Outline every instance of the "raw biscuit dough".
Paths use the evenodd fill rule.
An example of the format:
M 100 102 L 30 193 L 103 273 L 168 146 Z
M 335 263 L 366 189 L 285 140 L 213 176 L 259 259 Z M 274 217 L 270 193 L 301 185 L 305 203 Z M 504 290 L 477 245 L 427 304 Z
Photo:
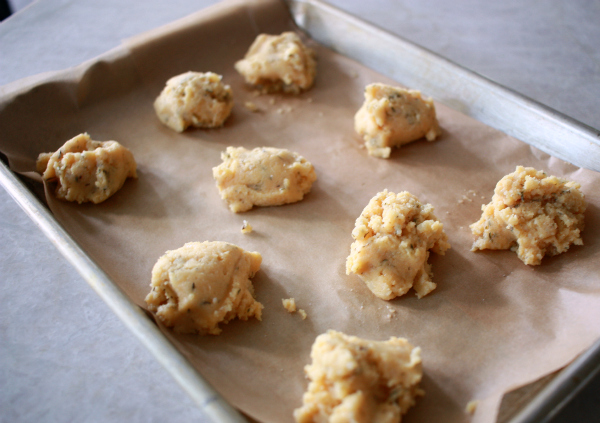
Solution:
M 213 169 L 213 174 L 222 199 L 226 201 L 231 211 L 236 212 L 243 212 L 249 210 L 254 206 L 275 206 L 300 201 L 309 192 L 316 177 L 313 165 L 298 154 L 282 149 L 264 147 L 248 150 L 242 147 L 228 147 L 221 155 L 223 163 Z
M 250 280 L 260 268 L 262 257 L 258 252 L 248 252 L 237 246 L 226 242 L 207 242 L 191 242 L 176 250 L 168 251 L 157 261 L 152 271 L 151 291 L 145 299 L 149 310 L 155 313 L 162 323 L 180 333 L 194 333 L 218 335 L 221 331 L 218 324 L 226 323 L 235 318 L 246 320 L 253 316 L 261 320 L 263 305 L 254 299 L 254 288 Z
M 83 133 L 68 141 L 54 153 L 40 153 L 36 163 L 36 168 L 45 181 L 57 182 L 55 194 L 57 198 L 69 201 L 101 203 L 121 188 L 128 177 L 137 178 L 136 163 L 131 152 L 116 141 L 106 141 L 102 142 L 91 140 L 87 133 Z
M 415 403 L 416 397 L 425 394 L 419 387 L 422 377 L 422 368 L 420 354 L 420 348 L 412 346 L 406 339 L 393 337 L 386 341 L 370 341 L 331 330 L 317 337 L 311 351 L 312 364 L 305 366 L 305 372 L 310 381 L 307 392 L 303 396 L 303 406 L 293 411 L 297 423 L 351 422 L 360 423 L 399 423 L 402 417 Z
M 527 265 L 539 265 L 545 254 L 552 256 L 567 251 L 571 244 L 582 245 L 581 232 L 584 227 L 584 213 L 586 209 L 586 201 L 578 183 L 565 180 L 530 167 L 517 166 L 515 172 L 505 176 L 497 183 L 492 200 L 489 204 L 482 206 L 483 213 L 479 221 L 469 226 L 476 238 L 471 251 L 487 249 L 510 249 L 517 252 L 519 258 Z
M 379 83 L 367 85 L 364 95 L 365 100 L 362 106 L 355 115 L 354 122 L 356 132 L 363 137 L 369 154 L 381 158 L 389 158 L 391 151 L 391 147 L 398 147 L 424 137 L 429 141 L 433 141 L 441 132 L 436 116 L 435 108 L 432 98 L 424 99 L 418 90 L 408 90 Z
M 256 87 L 264 92 L 277 92 L 282 91 L 286 93 L 297 94 L 308 89 L 312 86 L 316 73 L 316 64 L 314 51 L 304 45 L 298 35 L 293 32 L 285 32 L 279 35 L 259 34 L 242 60 L 236 62 L 235 68 L 245 79 L 247 83 Z
M 182 132 L 191 125 L 200 128 L 214 128 L 222 126 L 230 114 L 234 104 L 231 87 L 222 83 L 222 76 L 211 72 L 204 73 L 194 72 L 187 72 L 170 78 L 167 82 L 165 87 L 155 101 L 154 106 L 157 115 L 161 122 L 177 132 Z
M 371 199 L 357 220 L 352 235 L 355 240 L 351 246 L 351 251 L 346 263 L 346 274 L 356 273 L 377 297 L 387 300 L 403 295 L 413 286 L 419 299 L 432 291 L 436 286 L 432 279 L 431 265 L 427 262 L 430 250 L 443 255 L 450 247 L 442 223 L 438 221 L 430 204 L 422 205 L 415 196 L 407 192 L 397 194 L 384 190 Z

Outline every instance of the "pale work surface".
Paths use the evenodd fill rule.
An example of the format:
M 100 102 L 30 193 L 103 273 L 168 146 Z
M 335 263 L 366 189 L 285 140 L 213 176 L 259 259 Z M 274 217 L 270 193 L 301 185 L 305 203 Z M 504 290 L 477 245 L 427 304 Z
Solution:
M 8 421 L 56 420 L 97 421 L 116 420 L 152 421 L 166 420 L 173 415 L 201 420 L 201 416 L 186 396 L 117 320 L 3 191 L 2 196 L 2 298 L 7 305 L 0 314 L 2 333 L 1 355 L 2 417 Z M 452 7 L 425 2 L 418 5 L 369 3 L 368 8 L 355 3 L 339 5 L 372 21 L 595 127 L 600 127 L 597 115 L 598 101 L 592 94 L 599 91 L 598 66 L 600 52 L 591 40 L 598 40 L 598 30 L 594 25 L 600 14 L 591 4 L 586 8 L 556 4 L 548 5 L 509 4 L 475 8 L 466 2 L 454 3 Z M 197 2 L 171 2 L 169 7 L 148 1 L 136 8 L 133 4 L 81 1 L 75 4 L 41 1 L 0 25 L 0 83 L 4 84 L 28 75 L 75 65 L 116 45 L 121 39 L 185 15 L 203 6 Z M 35 257 L 28 255 L 34 249 Z

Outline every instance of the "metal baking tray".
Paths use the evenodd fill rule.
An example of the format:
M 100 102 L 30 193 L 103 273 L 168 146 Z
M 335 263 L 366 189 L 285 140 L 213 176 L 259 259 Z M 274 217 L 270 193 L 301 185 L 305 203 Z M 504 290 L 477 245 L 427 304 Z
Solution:
M 600 132 L 489 80 L 410 42 L 367 23 L 318 0 L 285 0 L 296 24 L 314 40 L 391 78 L 410 86 L 418 86 L 439 102 L 519 139 L 552 155 L 584 168 L 600 171 Z M 247 422 L 245 418 L 219 395 L 177 349 L 167 339 L 143 310 L 132 302 L 108 276 L 90 258 L 66 232 L 23 180 L 14 174 L 5 163 L 0 164 L 0 182 L 15 200 L 114 312 L 170 373 L 208 417 L 215 422 Z M 523 405 L 515 412 L 501 414 L 498 421 L 516 423 L 547 421 L 600 370 L 600 339 L 587 351 L 558 373 L 545 379 L 529 392 Z

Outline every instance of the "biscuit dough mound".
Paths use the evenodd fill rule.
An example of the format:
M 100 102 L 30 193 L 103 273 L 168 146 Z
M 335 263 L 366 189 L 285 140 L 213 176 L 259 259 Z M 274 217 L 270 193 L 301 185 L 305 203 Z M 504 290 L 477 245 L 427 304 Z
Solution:
M 293 32 L 285 32 L 279 35 L 259 34 L 250 47 L 244 58 L 235 64 L 235 68 L 245 79 L 247 83 L 254 86 L 264 92 L 281 92 L 297 94 L 310 88 L 313 84 L 316 73 L 316 64 L 314 51 L 304 45 L 298 35 Z
M 432 98 L 424 99 L 418 90 L 408 90 L 379 83 L 367 85 L 364 92 L 365 101 L 354 117 L 355 131 L 364 138 L 369 155 L 381 158 L 389 158 L 392 147 L 397 147 L 425 137 L 430 142 L 442 134 L 436 116 L 435 107 Z
M 582 245 L 581 232 L 584 227 L 584 213 L 586 209 L 586 201 L 578 183 L 552 176 L 530 167 L 517 166 L 516 171 L 505 176 L 497 183 L 492 200 L 488 205 L 483 205 L 481 219 L 470 226 L 472 232 L 477 238 L 472 247 L 472 251 L 487 249 L 510 249 L 517 252 L 519 258 L 527 265 L 539 265 L 544 255 L 556 255 L 567 251 L 571 244 Z
M 91 140 L 87 133 L 83 133 L 68 141 L 54 153 L 40 153 L 36 163 L 36 168 L 46 182 L 57 182 L 55 194 L 57 198 L 68 201 L 101 203 L 106 200 L 121 188 L 127 178 L 137 178 L 136 163 L 131 152 L 116 141 L 106 141 L 102 142 Z
M 264 147 L 248 150 L 242 147 L 228 147 L 221 155 L 223 162 L 212 170 L 222 199 L 226 201 L 231 211 L 238 213 L 249 210 L 254 206 L 275 206 L 300 201 L 310 190 L 316 178 L 316 174 L 311 163 L 296 153 L 283 149 Z
M 165 87 L 154 102 L 154 108 L 158 117 L 163 124 L 178 132 L 182 132 L 190 126 L 201 128 L 214 128 L 221 127 L 230 114 L 234 104 L 231 87 L 222 83 L 222 76 L 211 72 L 204 73 L 194 72 L 187 72 L 173 77 L 168 80 Z
M 406 339 L 393 337 L 383 342 L 364 340 L 331 330 L 317 337 L 311 351 L 312 364 L 305 366 L 305 372 L 310 381 L 307 392 L 303 396 L 303 406 L 293 411 L 297 423 L 351 422 L 360 423 L 399 423 L 403 414 L 415 404 L 416 397 L 425 394 L 419 387 L 422 377 L 422 368 L 420 354 L 420 348 L 412 346 Z
M 235 318 L 246 320 L 253 316 L 261 320 L 263 305 L 254 299 L 254 288 L 250 280 L 260 268 L 262 257 L 258 252 L 248 252 L 237 246 L 226 242 L 207 242 L 189 242 L 179 249 L 168 251 L 157 261 L 152 271 L 151 291 L 145 299 L 149 310 L 156 313 L 159 320 L 179 333 L 220 334 L 222 330 L 217 326 L 221 323 L 226 323 Z
M 351 251 L 346 263 L 346 271 L 348 275 L 352 273 L 357 274 L 377 297 L 387 300 L 403 295 L 412 287 L 419 299 L 431 292 L 437 286 L 432 280 L 431 266 L 427 261 L 431 251 L 443 255 L 450 247 L 442 224 L 433 213 L 434 209 L 431 204 L 422 205 L 415 196 L 407 192 L 394 193 L 385 190 L 373 197 L 357 219 L 352 235 L 355 240 L 351 246 Z

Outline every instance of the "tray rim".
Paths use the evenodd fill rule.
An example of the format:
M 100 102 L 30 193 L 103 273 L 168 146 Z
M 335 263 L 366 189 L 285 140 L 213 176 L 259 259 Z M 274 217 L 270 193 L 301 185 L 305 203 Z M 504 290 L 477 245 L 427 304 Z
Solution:
M 380 49 L 355 48 L 356 44 L 345 42 L 344 34 L 334 34 L 330 26 L 325 30 L 321 22 L 330 23 L 335 19 L 346 24 L 345 31 L 357 30 L 383 41 L 387 47 L 392 46 L 402 50 L 404 61 L 409 54 L 412 65 L 427 75 L 426 69 L 432 61 L 437 70 L 443 70 L 458 77 L 458 82 L 451 84 L 460 91 L 457 99 L 445 98 L 444 93 L 449 88 L 439 79 L 431 82 L 422 77 L 408 78 L 412 83 L 408 86 L 420 88 L 437 101 L 455 110 L 458 104 L 477 99 L 475 106 L 468 109 L 457 107 L 462 113 L 510 135 L 549 154 L 578 166 L 600 172 L 600 130 L 591 127 L 462 66 L 404 38 L 354 16 L 321 0 L 284 0 L 288 5 L 297 25 L 313 39 L 341 54 L 351 58 L 395 80 L 402 80 L 400 72 L 389 71 L 389 61 L 378 55 Z M 513 413 L 507 422 L 514 423 L 535 423 L 546 422 L 555 414 L 600 371 L 600 338 L 593 345 L 561 370 L 521 409 Z M 497 101 L 505 102 L 518 108 L 519 113 L 527 113 L 530 123 L 545 123 L 550 126 L 540 133 L 535 126 L 528 131 L 517 130 L 510 123 L 514 113 L 498 107 Z M 561 149 L 562 136 L 577 142 L 575 148 L 571 144 Z M 481 96 L 483 87 L 494 95 L 489 97 Z M 552 138 L 547 144 L 542 140 L 544 135 Z M 583 147 L 579 157 L 574 152 Z M 585 154 L 591 147 L 591 154 Z M 498 118 L 499 111 L 504 113 Z M 353 42 L 359 37 L 352 37 Z
M 0 160 L 0 183 L 9 194 L 125 325 L 154 356 L 188 394 L 200 409 L 214 422 L 247 422 L 199 373 L 158 328 L 146 312 L 125 295 L 121 290 L 93 261 L 68 234 L 45 206 L 26 185 L 4 162 Z M 439 55 L 324 2 L 320 0 L 281 0 L 286 4 L 298 27 L 307 32 L 315 40 L 398 81 L 398 76 L 363 61 L 353 53 L 330 43 L 310 30 L 307 24 L 307 15 L 316 12 L 328 14 L 341 22 L 357 26 L 377 37 L 434 61 L 448 71 L 471 81 L 473 89 L 488 88 L 503 101 L 518 104 L 542 120 L 551 121 L 559 134 L 567 134 L 591 145 L 600 146 L 600 132 L 569 117 L 444 58 Z M 510 419 L 510 423 L 546 422 L 600 371 L 600 338 L 596 343 L 569 364 L 528 403 Z M 486 122 L 485 103 L 467 110 L 457 107 L 461 112 L 513 136 L 550 154 L 582 167 L 600 171 L 600 158 L 593 154 L 585 155 L 583 164 L 578 164 L 569 159 L 576 156 L 553 150 L 554 145 L 544 145 L 520 132 L 513 133 L 500 122 Z M 439 102 L 455 109 L 458 105 L 451 99 L 439 98 L 437 89 L 426 90 Z M 109 50 L 99 58 L 113 52 Z
M 135 304 L 84 251 L 68 234 L 45 206 L 4 162 L 0 160 L 0 183 L 23 210 L 49 239 L 58 250 L 133 334 L 150 352 L 184 390 L 198 407 L 214 422 L 239 423 L 247 423 L 246 419 L 213 388 L 159 329 L 155 323 L 142 308 Z
M 417 88 L 438 102 L 469 116 L 558 158 L 578 166 L 600 172 L 600 130 L 587 125 L 464 67 L 398 35 L 367 22 L 321 0 L 283 0 L 288 6 L 297 25 L 316 41 L 381 73 L 412 88 Z M 395 60 L 385 50 L 402 51 L 402 61 Z M 376 39 L 383 44 L 374 49 L 370 43 Z M 348 37 L 348 33 L 364 35 Z M 519 126 L 511 123 L 520 120 Z M 331 25 L 343 25 L 342 29 Z

